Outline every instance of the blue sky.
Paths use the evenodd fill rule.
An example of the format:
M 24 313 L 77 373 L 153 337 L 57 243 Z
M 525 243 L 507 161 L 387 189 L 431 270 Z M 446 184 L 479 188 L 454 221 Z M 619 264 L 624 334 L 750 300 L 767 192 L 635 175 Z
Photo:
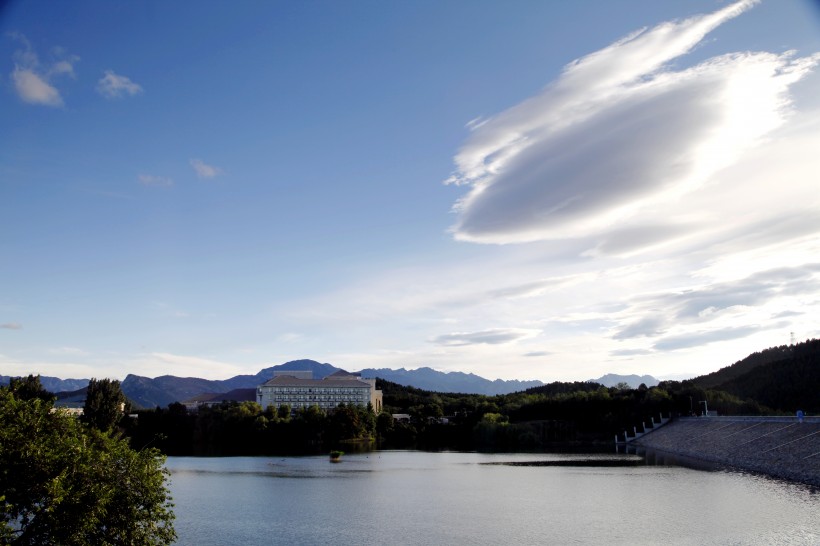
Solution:
M 0 13 L 0 374 L 123 378 L 127 373 L 225 378 L 296 358 L 313 358 L 345 368 L 427 366 L 503 379 L 584 380 L 610 372 L 679 377 L 708 373 L 764 348 L 820 335 L 820 200 L 815 173 L 820 172 L 820 7 L 809 1 L 454 2 L 268 2 L 212 3 L 10 2 Z

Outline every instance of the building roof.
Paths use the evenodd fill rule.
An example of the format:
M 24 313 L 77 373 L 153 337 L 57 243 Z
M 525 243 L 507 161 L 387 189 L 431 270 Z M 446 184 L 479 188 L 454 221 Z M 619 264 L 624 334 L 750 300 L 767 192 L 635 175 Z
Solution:
M 282 376 L 287 376 L 299 378 L 304 379 L 313 379 L 313 372 L 309 370 L 274 370 L 273 377 Z
M 321 380 L 313 379 L 302 379 L 289 376 L 277 376 L 265 382 L 262 386 L 278 386 L 301 387 L 311 388 L 332 387 L 372 388 L 370 384 L 361 380 L 356 376 L 342 379 L 334 378 L 335 374 Z

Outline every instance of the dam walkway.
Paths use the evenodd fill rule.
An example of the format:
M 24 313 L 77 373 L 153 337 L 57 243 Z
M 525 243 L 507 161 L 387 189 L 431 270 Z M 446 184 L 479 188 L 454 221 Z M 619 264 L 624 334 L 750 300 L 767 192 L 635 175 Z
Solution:
M 820 486 L 820 417 L 805 417 L 801 423 L 794 417 L 689 417 L 675 419 L 664 426 L 655 429 L 633 441 L 634 445 L 700 460 L 708 461 L 764 474 L 788 480 Z

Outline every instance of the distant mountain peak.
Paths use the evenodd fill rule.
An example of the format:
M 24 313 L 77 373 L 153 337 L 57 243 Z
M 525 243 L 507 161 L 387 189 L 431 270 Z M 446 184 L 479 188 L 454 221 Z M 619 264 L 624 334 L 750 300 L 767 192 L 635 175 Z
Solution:
M 405 386 L 410 386 L 424 390 L 438 392 L 452 392 L 489 395 L 506 394 L 544 385 L 542 381 L 534 380 L 527 381 L 495 379 L 491 381 L 475 374 L 456 371 L 446 372 L 437 371 L 427 366 L 423 366 L 410 371 L 404 368 L 394 369 L 385 368 L 377 369 L 370 368 L 359 371 L 363 377 L 371 378 L 375 377 Z
M 634 374 L 628 375 L 623 375 L 611 373 L 608 373 L 597 379 L 588 380 L 588 382 L 592 382 L 601 384 L 607 387 L 612 387 L 616 386 L 620 383 L 626 383 L 632 388 L 636 388 L 643 384 L 649 387 L 655 386 L 659 384 L 659 380 L 650 375 L 638 375 Z

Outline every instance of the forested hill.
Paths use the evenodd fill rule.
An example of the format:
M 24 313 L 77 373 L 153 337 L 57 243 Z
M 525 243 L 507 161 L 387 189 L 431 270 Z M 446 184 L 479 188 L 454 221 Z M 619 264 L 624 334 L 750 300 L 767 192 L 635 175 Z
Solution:
M 692 380 L 693 385 L 703 388 L 709 388 L 727 392 L 742 399 L 751 399 L 765 406 L 785 412 L 792 412 L 799 409 L 813 413 L 820 413 L 820 340 L 814 339 L 799 344 L 777 347 L 753 354 L 732 366 L 722 369 L 715 373 Z
M 692 382 L 703 388 L 713 388 L 738 378 L 760 366 L 790 358 L 796 352 L 802 351 L 805 347 L 817 342 L 817 340 L 810 340 L 794 345 L 785 345 L 769 348 L 762 351 L 753 353 L 745 358 L 735 363 L 710 374 L 693 378 Z
M 607 386 L 600 383 L 589 381 L 584 382 L 555 382 L 545 385 L 531 388 L 526 390 L 526 394 L 540 394 L 550 396 L 555 396 L 564 394 L 568 394 L 576 392 L 593 392 Z

